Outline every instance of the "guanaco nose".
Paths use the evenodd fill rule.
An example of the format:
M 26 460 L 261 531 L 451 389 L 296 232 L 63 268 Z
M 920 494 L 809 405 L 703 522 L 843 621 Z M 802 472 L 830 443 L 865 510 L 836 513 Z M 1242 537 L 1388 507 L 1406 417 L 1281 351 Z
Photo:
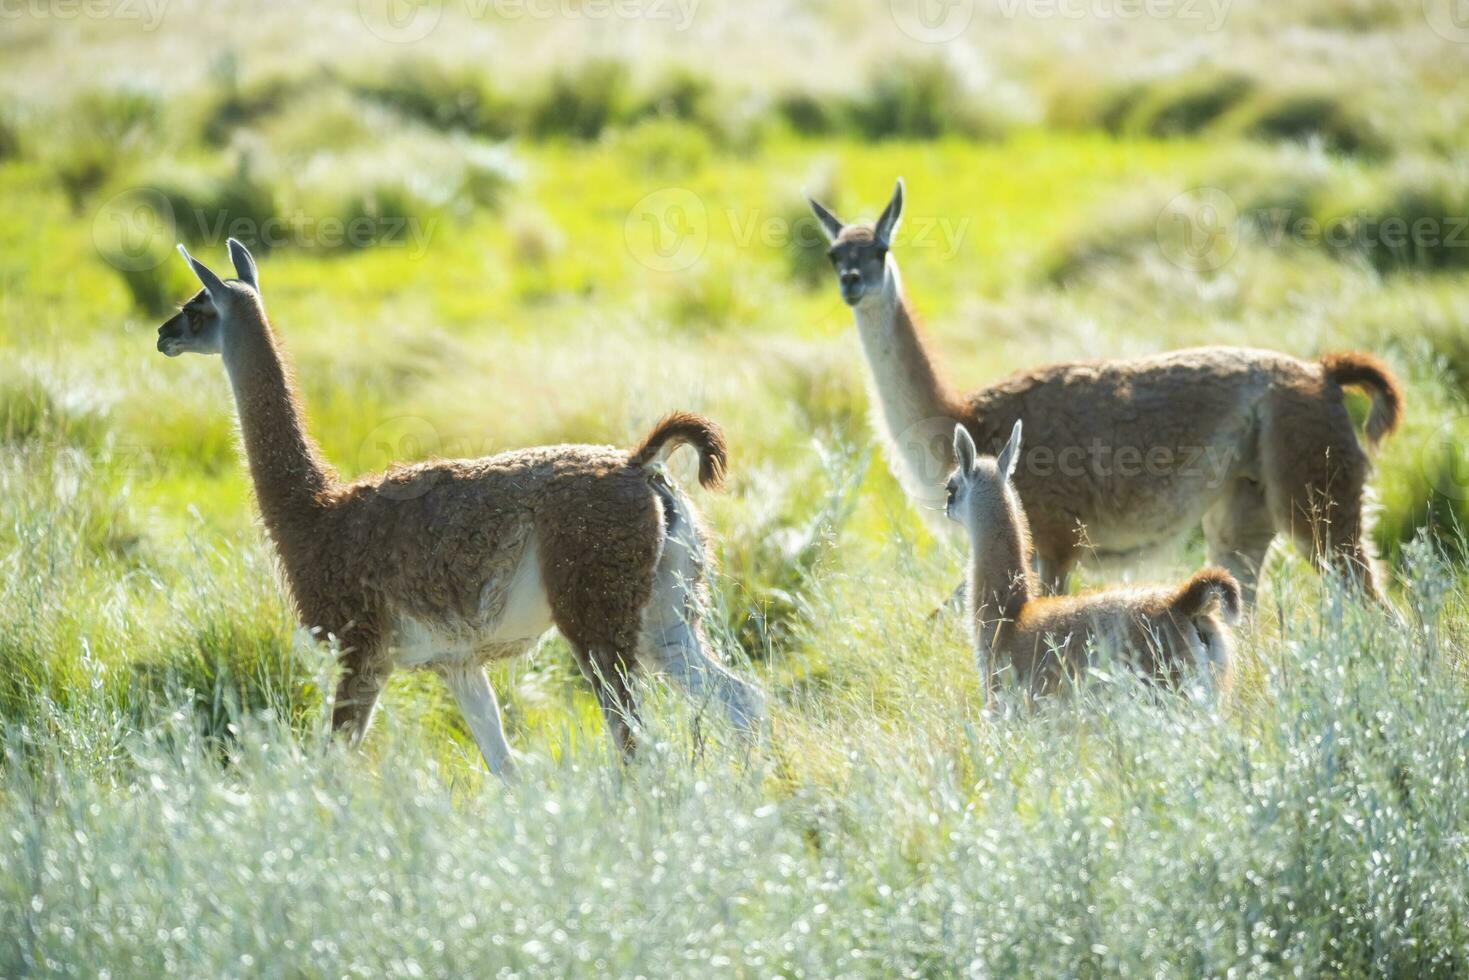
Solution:
M 840 273 L 840 280 L 843 285 L 855 284 L 860 281 L 861 275 L 858 270 L 845 270 Z

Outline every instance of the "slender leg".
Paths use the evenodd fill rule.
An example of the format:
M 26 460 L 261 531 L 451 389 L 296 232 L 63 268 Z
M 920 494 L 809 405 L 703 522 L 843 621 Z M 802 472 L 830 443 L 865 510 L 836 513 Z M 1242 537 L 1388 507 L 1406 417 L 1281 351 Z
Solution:
M 1224 496 L 1205 513 L 1203 523 L 1209 562 L 1228 570 L 1240 584 L 1245 609 L 1253 609 L 1261 569 L 1266 555 L 1277 533 L 1276 527 L 1268 506 L 1264 487 L 1256 481 L 1241 478 L 1227 490 Z
M 718 701 L 731 725 L 746 738 L 757 736 L 763 728 L 765 719 L 764 697 L 758 689 L 731 673 L 711 653 L 701 624 L 702 604 L 698 585 L 704 567 L 699 547 L 687 534 L 673 534 L 667 542 L 655 576 L 652 594 L 642 617 L 640 647 L 649 657 L 648 663 L 662 671 L 694 701 Z
M 626 658 L 600 651 L 585 651 L 573 644 L 573 651 L 584 675 L 592 685 L 614 749 L 625 760 L 631 760 L 636 750 L 636 733 L 638 722 L 636 699 L 633 691 Z
M 651 661 L 695 702 L 713 700 L 720 704 L 730 724 L 745 737 L 755 737 L 763 729 L 765 718 L 764 697 L 758 689 L 733 674 L 707 652 L 697 627 L 683 621 L 675 621 L 647 631 L 647 646 Z
M 442 668 L 439 672 L 455 697 L 491 773 L 507 780 L 513 778 L 515 766 L 511 750 L 505 738 L 498 702 L 482 666 Z
M 1364 511 L 1365 488 L 1370 466 L 1343 404 L 1333 402 L 1324 416 L 1290 434 L 1293 438 L 1280 433 L 1285 424 L 1273 421 L 1263 432 L 1266 498 L 1277 529 L 1291 536 L 1319 569 L 1333 568 L 1398 620 L 1401 616 L 1382 590 L 1376 558 L 1371 546 L 1368 515 Z M 1275 409 L 1276 416 L 1299 421 L 1321 413 L 1322 407 L 1287 403 Z M 1312 441 L 1303 443 L 1301 431 Z
M 344 670 L 339 681 L 333 703 L 332 722 L 333 732 L 344 736 L 353 747 L 360 743 L 369 728 L 376 705 L 390 673 L 390 668 L 367 655 L 349 655 L 344 664 Z
M 1060 545 L 1053 541 L 1037 542 L 1035 549 L 1033 565 L 1039 585 L 1044 595 L 1060 595 L 1066 593 L 1068 579 L 1076 563 L 1079 547 L 1074 543 Z

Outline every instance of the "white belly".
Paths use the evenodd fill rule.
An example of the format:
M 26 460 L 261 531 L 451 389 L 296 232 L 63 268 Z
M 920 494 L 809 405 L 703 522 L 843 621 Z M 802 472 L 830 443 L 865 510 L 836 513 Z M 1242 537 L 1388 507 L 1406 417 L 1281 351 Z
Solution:
M 505 600 L 498 616 L 482 621 L 432 621 L 405 613 L 398 614 L 392 648 L 396 665 L 405 669 L 470 664 L 520 655 L 532 648 L 554 623 L 540 572 L 538 549 L 533 539 L 527 546 L 505 589 Z M 481 591 L 483 595 L 494 594 L 502 585 L 498 582 L 486 582 Z

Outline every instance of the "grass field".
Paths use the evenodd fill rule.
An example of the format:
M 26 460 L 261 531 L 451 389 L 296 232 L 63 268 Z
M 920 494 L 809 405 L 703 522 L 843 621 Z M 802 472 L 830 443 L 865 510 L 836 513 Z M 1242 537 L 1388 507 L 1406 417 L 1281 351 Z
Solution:
M 366 4 L 244 7 L 182 3 L 90 18 L 27 5 L 0 30 L 0 246 L 0 975 L 1456 976 L 1469 972 L 1469 572 L 1461 523 L 1469 514 L 1469 167 L 1469 49 L 1414 2 L 1226 4 L 1220 24 L 1011 16 L 981 3 L 966 34 L 938 45 L 908 35 L 887 5 L 705 2 L 682 33 L 649 15 L 608 28 L 579 3 L 521 20 L 451 3 L 424 39 L 384 43 Z M 1273 553 L 1259 611 L 1241 631 L 1236 694 L 1208 708 L 1106 672 L 1073 701 L 985 715 L 962 621 L 928 617 L 961 574 L 964 546 L 905 501 L 874 444 L 860 352 L 801 196 L 817 193 L 844 215 L 874 217 L 901 174 L 909 197 L 896 255 L 951 379 L 971 387 L 1046 361 L 1133 355 L 1202 343 L 1252 344 L 1302 355 L 1359 347 L 1383 356 L 1408 386 L 1407 422 L 1376 457 L 1376 538 L 1407 626 L 1360 606 L 1285 546 Z M 347 477 L 405 460 L 564 441 L 629 444 L 666 410 L 697 409 L 723 423 L 733 452 L 727 493 L 692 491 L 714 534 L 714 642 L 771 697 L 772 737 L 750 750 L 656 682 L 645 691 L 652 748 L 626 769 L 610 758 L 595 703 L 559 637 L 493 675 L 524 778 L 511 788 L 491 780 L 450 698 L 432 676 L 397 675 L 360 750 L 331 743 L 332 658 L 295 627 L 236 447 L 233 401 L 219 360 L 158 355 L 154 330 L 196 287 L 171 250 L 176 239 L 219 269 L 228 233 L 257 247 L 266 304 L 302 381 L 312 433 Z M 1177 577 L 1203 560 L 1194 539 L 1136 577 Z

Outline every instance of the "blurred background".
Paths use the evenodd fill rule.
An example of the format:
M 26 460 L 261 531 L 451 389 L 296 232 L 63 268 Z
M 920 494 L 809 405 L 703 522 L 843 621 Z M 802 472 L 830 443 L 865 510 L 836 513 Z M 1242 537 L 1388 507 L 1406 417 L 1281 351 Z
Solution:
M 214 747 L 263 715 L 301 738 L 320 737 L 324 659 L 294 628 L 236 451 L 231 395 L 218 360 L 157 354 L 155 328 L 198 287 L 172 249 L 179 240 L 218 270 L 230 235 L 256 250 L 268 312 L 298 370 L 313 434 L 346 477 L 427 456 L 473 456 L 546 441 L 629 443 L 675 407 L 706 412 L 725 426 L 733 452 L 728 493 L 695 493 L 715 537 L 715 642 L 773 692 L 779 721 L 770 793 L 810 804 L 787 828 L 797 844 L 839 832 L 810 814 L 888 806 L 853 774 L 897 758 L 985 773 L 971 749 L 977 688 L 961 621 L 926 620 L 962 573 L 964 545 L 927 524 L 899 492 L 874 446 L 861 356 L 803 195 L 818 196 L 846 219 L 875 218 L 901 175 L 909 193 L 896 255 L 950 380 L 967 389 L 1044 362 L 1134 355 L 1205 343 L 1265 346 L 1304 356 L 1357 347 L 1384 356 L 1409 389 L 1406 423 L 1377 456 L 1375 540 L 1400 582 L 1433 555 L 1450 584 L 1463 582 L 1469 431 L 1469 7 L 1446 0 L 321 0 L 0 0 L 0 740 L 50 778 L 132 785 L 127 740 L 169 716 Z M 513 744 L 571 766 L 602 749 L 597 710 L 557 639 L 538 656 L 495 670 Z M 454 794 L 479 783 L 480 762 L 452 705 L 432 677 L 395 678 L 365 757 L 382 761 L 406 744 L 444 771 Z M 1245 717 L 1287 722 L 1304 709 L 1277 699 L 1269 677 L 1317 580 L 1294 550 L 1280 547 L 1241 663 Z M 1080 749 L 1035 799 L 1086 783 L 1091 764 Z M 1029 729 L 999 755 L 1050 761 L 1056 745 Z M 1175 575 L 1203 561 L 1197 539 L 1145 575 Z M 557 791 L 568 814 L 586 810 L 573 769 Z M 1164 755 L 1178 734 L 1138 722 Z

